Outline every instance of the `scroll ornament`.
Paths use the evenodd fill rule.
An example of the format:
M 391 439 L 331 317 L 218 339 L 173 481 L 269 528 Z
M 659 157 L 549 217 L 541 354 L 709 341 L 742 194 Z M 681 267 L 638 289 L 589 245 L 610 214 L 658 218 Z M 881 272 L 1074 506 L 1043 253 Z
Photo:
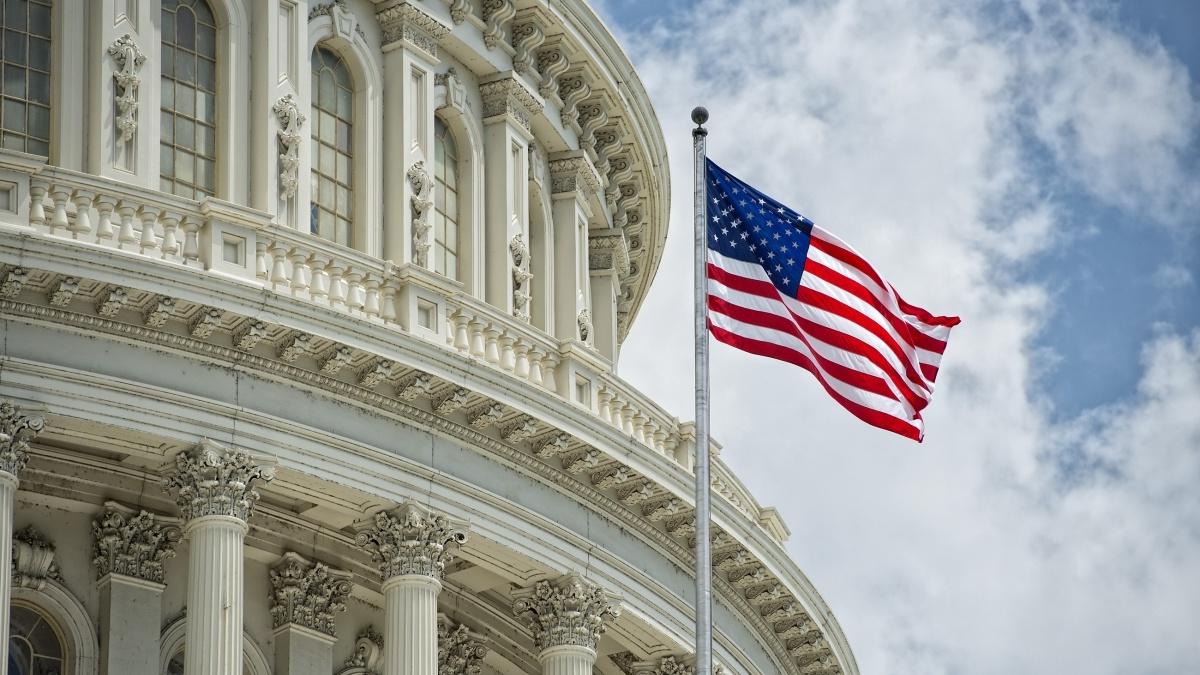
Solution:
M 272 108 L 279 126 L 278 137 L 280 146 L 279 157 L 279 169 L 280 197 L 286 200 L 295 197 L 298 185 L 299 149 L 303 136 L 300 130 L 307 118 L 300 111 L 296 101 L 292 94 L 287 94 L 276 101 Z
M 137 108 L 137 90 L 140 84 L 140 77 L 138 71 L 146 59 L 130 34 L 125 34 L 116 40 L 108 47 L 107 52 L 116 62 L 118 69 L 114 74 L 114 78 L 120 91 L 116 101 L 119 114 L 116 122 L 122 143 L 132 140 L 137 130 L 136 112 Z
M 432 195 L 433 183 L 432 178 L 426 168 L 423 160 L 418 160 L 409 168 L 407 175 L 412 191 L 411 201 L 412 211 L 413 243 L 413 259 L 416 264 L 422 267 L 429 267 L 428 252 L 430 247 L 429 236 L 431 228 L 428 218 L 429 210 L 433 207 Z

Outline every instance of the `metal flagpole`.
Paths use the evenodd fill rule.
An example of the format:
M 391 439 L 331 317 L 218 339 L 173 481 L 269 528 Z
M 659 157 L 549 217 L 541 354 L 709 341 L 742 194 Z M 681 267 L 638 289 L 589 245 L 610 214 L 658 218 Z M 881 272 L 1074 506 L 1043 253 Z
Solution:
M 694 243 L 695 269 L 694 273 L 695 349 L 695 386 L 696 454 L 694 471 L 696 484 L 696 648 L 696 675 L 712 675 L 711 634 L 711 564 L 709 438 L 709 348 L 706 313 L 707 285 L 707 212 L 705 168 L 705 150 L 707 131 L 703 125 L 708 119 L 708 111 L 703 107 L 696 107 L 691 114 L 691 119 L 698 126 L 692 131 L 694 150 Z

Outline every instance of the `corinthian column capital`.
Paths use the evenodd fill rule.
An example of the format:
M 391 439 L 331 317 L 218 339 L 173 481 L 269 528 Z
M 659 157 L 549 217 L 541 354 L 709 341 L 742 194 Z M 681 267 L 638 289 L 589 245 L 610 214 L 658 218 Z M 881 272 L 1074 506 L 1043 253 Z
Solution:
M 221 446 L 205 438 L 192 449 L 179 453 L 175 458 L 172 466 L 164 472 L 163 480 L 165 489 L 173 491 L 183 519 L 188 521 L 207 516 L 230 516 L 246 522 L 260 496 L 255 486 L 258 482 L 269 482 L 275 478 L 274 466 L 253 457 L 242 449 Z
M 335 637 L 335 615 L 346 610 L 345 602 L 352 589 L 351 574 L 332 569 L 319 562 L 312 563 L 294 552 L 288 552 L 270 572 L 270 579 L 272 588 L 270 613 L 275 629 L 291 623 Z
M 100 578 L 110 574 L 117 574 L 162 584 L 164 580 L 163 560 L 175 556 L 175 547 L 180 538 L 179 527 L 159 522 L 154 515 L 146 511 L 135 512 L 110 502 L 105 505 L 105 509 L 93 523 L 94 551 L 93 562 Z
M 632 663 L 632 675 L 695 675 L 694 667 L 673 656 L 668 656 L 656 661 L 644 661 Z
M 467 541 L 467 522 L 436 513 L 413 501 L 408 501 L 392 511 L 376 513 L 371 525 L 358 533 L 355 543 L 367 549 L 378 566 L 383 580 L 406 575 L 419 575 L 441 580 L 444 568 L 454 549 Z
M 7 402 L 0 402 L 0 472 L 6 472 L 15 478 L 24 467 L 28 460 L 28 443 L 44 429 L 44 420 L 39 416 L 28 416 L 20 414 L 19 408 Z
M 480 665 L 489 651 L 482 637 L 472 632 L 464 625 L 456 625 L 444 614 L 438 616 L 438 675 L 479 675 L 482 669 Z
M 607 622 L 617 619 L 619 611 L 608 594 L 598 586 L 575 573 L 570 573 L 556 579 L 537 582 L 534 586 L 514 592 L 513 613 L 529 621 L 537 647 L 544 651 L 555 647 L 568 646 L 585 647 L 594 651 Z

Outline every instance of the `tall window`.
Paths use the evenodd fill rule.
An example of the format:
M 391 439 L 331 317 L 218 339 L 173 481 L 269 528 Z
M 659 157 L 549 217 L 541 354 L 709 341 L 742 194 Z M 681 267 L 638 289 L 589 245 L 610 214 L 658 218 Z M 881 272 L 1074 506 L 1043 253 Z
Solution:
M 205 0 L 162 0 L 162 15 L 161 51 L 162 63 L 160 169 L 160 189 L 191 199 L 200 199 L 215 193 L 216 61 L 216 25 L 211 8 Z
M 49 155 L 50 123 L 50 72 L 51 0 L 7 0 L 3 5 L 0 21 L 2 36 L 3 97 L 0 106 L 0 144 L 3 148 L 45 156 Z
M 14 604 L 11 608 L 10 619 L 10 638 L 8 648 L 8 674 L 13 675 L 42 675 L 63 672 L 64 646 L 63 641 L 55 627 L 47 622 L 41 614 L 26 606 Z
M 456 143 L 448 127 L 438 118 L 435 124 L 435 172 L 434 253 L 433 264 L 436 271 L 451 279 L 459 279 L 458 261 L 459 255 L 459 184 L 458 177 L 459 155 Z
M 344 60 L 335 52 L 319 45 L 312 53 L 312 79 L 311 206 L 310 227 L 312 233 L 347 246 L 352 246 L 352 205 L 353 193 L 352 170 L 352 148 L 354 105 L 353 82 Z

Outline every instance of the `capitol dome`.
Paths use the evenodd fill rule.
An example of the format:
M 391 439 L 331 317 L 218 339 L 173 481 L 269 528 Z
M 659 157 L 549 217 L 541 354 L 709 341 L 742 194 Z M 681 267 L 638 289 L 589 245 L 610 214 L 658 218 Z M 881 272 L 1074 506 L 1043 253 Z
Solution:
M 0 552 L 11 559 L 12 575 L 0 582 L 7 675 L 523 675 L 681 675 L 692 671 L 695 431 L 618 376 L 620 348 L 656 274 L 667 232 L 670 180 L 662 131 L 636 72 L 614 37 L 582 0 L 6 0 L 0 13 L 4 78 L 0 120 Z M 714 660 L 727 675 L 853 675 L 858 669 L 837 620 L 783 548 L 789 532 L 775 510 L 760 505 L 717 456 L 713 464 Z

